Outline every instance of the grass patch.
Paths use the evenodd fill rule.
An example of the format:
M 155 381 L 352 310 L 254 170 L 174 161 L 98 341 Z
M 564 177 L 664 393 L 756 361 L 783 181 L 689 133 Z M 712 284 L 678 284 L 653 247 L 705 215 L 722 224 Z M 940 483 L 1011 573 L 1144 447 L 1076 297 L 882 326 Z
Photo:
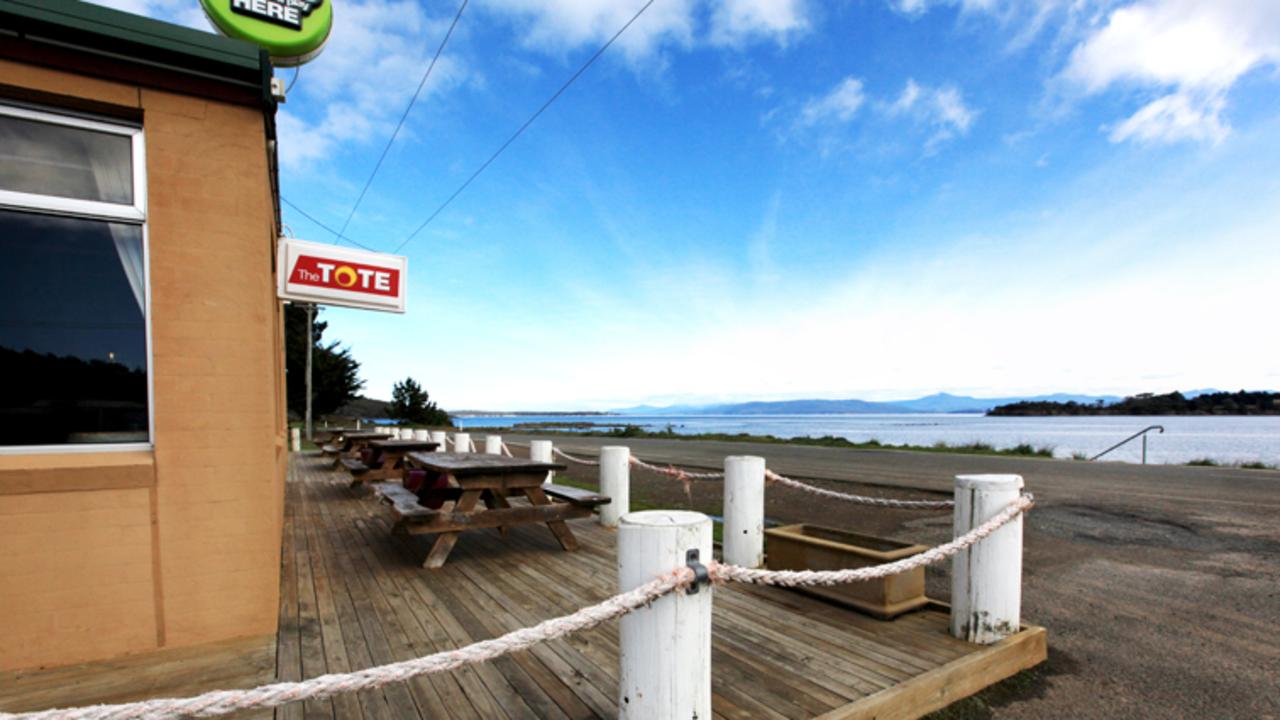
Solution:
M 559 472 L 554 479 L 555 484 L 559 484 L 599 493 L 599 486 L 597 482 L 584 481 Z M 629 511 L 660 510 L 669 510 L 669 507 L 656 505 L 637 498 L 633 495 L 629 502 Z M 721 544 L 723 540 L 723 523 L 712 518 L 713 525 L 712 530 L 714 544 Z
M 864 450 L 886 449 L 919 452 L 932 452 L 1053 458 L 1053 446 L 1038 447 L 1025 443 L 1009 448 L 997 448 L 987 443 L 979 442 L 960 444 L 950 444 L 940 441 L 931 445 L 896 445 L 883 443 L 876 439 L 858 442 L 831 435 L 782 438 L 776 436 L 745 433 L 708 433 L 686 434 L 677 433 L 671 425 L 662 430 L 649 430 L 637 425 L 624 425 L 616 428 L 575 432 L 557 432 L 553 430 L 540 430 L 540 434 L 587 437 L 659 439 L 694 441 L 744 442 L 766 444 L 786 444 Z
M 1216 461 L 1210 458 L 1200 458 L 1184 463 L 1188 466 L 1205 467 L 1221 467 L 1254 470 L 1269 470 L 1271 471 L 1280 470 L 1280 466 L 1265 463 L 1258 461 L 1254 461 L 1238 463 L 1224 463 Z
M 1255 461 L 1256 462 L 1248 462 L 1239 464 L 1238 467 L 1243 469 L 1260 470 L 1273 470 L 1280 469 L 1277 466 Z

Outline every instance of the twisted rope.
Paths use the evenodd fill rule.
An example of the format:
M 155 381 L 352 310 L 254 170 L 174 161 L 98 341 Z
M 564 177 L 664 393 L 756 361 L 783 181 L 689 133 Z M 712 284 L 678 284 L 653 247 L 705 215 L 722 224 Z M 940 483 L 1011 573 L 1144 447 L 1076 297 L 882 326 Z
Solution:
M 565 459 L 578 464 L 590 466 L 598 466 L 600 461 L 593 461 L 582 458 L 576 457 L 564 452 L 558 448 L 553 446 L 551 451 L 555 454 Z
M 840 584 L 865 581 L 887 577 L 932 564 L 953 556 L 984 539 L 1034 506 L 1034 498 L 1030 493 L 1021 495 L 989 520 L 952 541 L 898 561 L 874 566 L 831 571 L 782 571 L 752 568 L 714 563 L 709 566 L 709 573 L 714 582 L 732 581 L 746 583 L 775 585 L 787 587 Z
M 900 509 L 939 509 L 950 508 L 954 506 L 954 500 L 901 500 L 885 498 L 880 498 L 844 493 L 815 486 L 781 475 L 766 468 L 765 475 L 767 481 L 817 495 L 870 506 Z
M 724 478 L 724 472 L 700 472 L 687 470 L 670 465 L 666 467 L 657 466 L 643 461 L 631 455 L 630 460 L 631 464 L 651 471 L 657 473 L 680 479 L 684 478 L 693 479 L 720 479 Z
M 505 441 L 501 441 L 501 450 L 504 455 L 508 457 L 515 457 Z
M 566 616 L 550 619 L 532 627 L 516 630 L 494 639 L 427 656 L 343 674 L 330 674 L 298 682 L 274 683 L 247 690 L 213 691 L 189 698 L 149 700 L 123 704 L 49 710 L 15 714 L 0 713 L 0 720 L 163 720 L 186 717 L 211 717 L 249 709 L 274 707 L 288 703 L 379 687 L 426 674 L 442 672 L 489 660 L 582 630 L 624 615 L 694 582 L 694 573 L 688 566 L 680 567 L 641 586 Z M 831 571 L 776 571 L 746 568 L 712 561 L 708 563 L 709 578 L 715 583 L 737 582 L 786 586 L 827 585 L 865 581 L 894 575 L 946 559 L 974 545 L 1034 506 L 1034 498 L 1025 493 L 983 524 L 956 539 L 900 561 L 869 567 Z
M 532 627 L 519 629 L 496 638 L 414 659 L 342 674 L 329 674 L 298 682 L 274 683 L 247 690 L 213 691 L 189 698 L 148 700 L 114 705 L 102 705 L 14 714 L 0 713 L 0 720 L 154 720 L 190 717 L 211 717 L 247 709 L 275 707 L 291 702 L 374 688 L 426 674 L 448 671 L 462 666 L 486 661 L 582 630 L 621 616 L 672 592 L 690 586 L 695 575 L 689 567 L 680 567 L 641 586 L 569 615 L 550 619 Z

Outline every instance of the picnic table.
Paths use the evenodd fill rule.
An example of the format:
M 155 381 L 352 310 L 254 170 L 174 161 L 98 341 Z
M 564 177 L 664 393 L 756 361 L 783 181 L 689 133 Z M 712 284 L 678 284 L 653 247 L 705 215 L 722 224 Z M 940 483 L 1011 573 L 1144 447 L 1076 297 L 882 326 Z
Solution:
M 497 528 L 504 533 L 508 526 L 545 523 L 565 551 L 574 551 L 578 547 L 576 539 L 564 520 L 590 516 L 595 507 L 610 502 L 610 498 L 577 488 L 543 484 L 549 471 L 567 469 L 564 465 L 493 455 L 411 452 L 407 456 L 403 484 L 388 482 L 373 486 L 385 502 L 389 504 L 396 519 L 393 531 L 411 534 L 439 534 L 422 566 L 435 569 L 443 566 L 462 531 L 483 528 Z M 527 498 L 528 506 L 514 506 L 508 501 L 512 497 Z
M 366 446 L 359 458 L 349 457 L 339 459 L 341 463 L 352 475 L 351 487 L 355 487 L 367 481 L 384 480 L 401 477 L 406 456 L 409 452 L 431 452 L 439 447 L 438 443 L 427 441 L 399 439 L 377 439 L 367 441 Z

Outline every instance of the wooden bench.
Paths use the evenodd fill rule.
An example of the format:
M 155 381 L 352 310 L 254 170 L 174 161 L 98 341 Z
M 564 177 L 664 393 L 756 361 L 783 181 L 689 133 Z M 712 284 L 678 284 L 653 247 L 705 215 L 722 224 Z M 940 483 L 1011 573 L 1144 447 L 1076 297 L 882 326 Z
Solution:
M 577 542 L 565 520 L 592 516 L 593 508 L 610 500 L 591 492 L 555 485 L 556 502 L 544 490 L 543 482 L 548 471 L 565 469 L 563 465 L 499 456 L 450 453 L 411 452 L 407 456 L 405 484 L 385 483 L 371 485 L 391 508 L 395 517 L 394 532 L 410 534 L 433 534 L 437 536 L 423 566 L 437 569 L 444 564 L 460 533 L 472 529 L 497 528 L 505 534 L 506 528 L 524 524 L 546 524 L 565 551 L 577 550 Z M 528 505 L 511 505 L 509 498 L 527 498 Z M 426 480 L 414 478 L 416 472 L 425 472 Z
M 381 499 L 392 507 L 398 526 L 396 530 L 413 534 L 454 530 L 499 527 L 527 522 L 544 522 L 548 519 L 547 506 L 505 507 L 502 512 L 489 512 L 473 514 L 435 510 L 422 505 L 417 494 L 396 482 L 382 482 L 369 485 Z M 548 484 L 541 486 L 546 495 L 563 501 L 549 505 L 556 517 L 562 519 L 588 516 L 593 508 L 612 502 L 609 497 L 574 487 Z M 461 494 L 456 489 L 442 491 L 450 500 L 457 500 Z M 430 529 L 408 528 L 423 523 Z
M 416 494 L 395 482 L 383 482 L 369 485 L 383 501 L 391 505 L 398 521 L 436 512 L 421 505 Z
M 583 489 L 569 486 L 554 484 L 546 484 L 541 487 L 546 495 L 576 505 L 593 509 L 597 507 L 611 502 L 611 498 Z
M 368 466 L 359 459 L 344 457 L 339 460 L 344 468 L 350 472 L 354 476 L 359 476 L 373 469 Z

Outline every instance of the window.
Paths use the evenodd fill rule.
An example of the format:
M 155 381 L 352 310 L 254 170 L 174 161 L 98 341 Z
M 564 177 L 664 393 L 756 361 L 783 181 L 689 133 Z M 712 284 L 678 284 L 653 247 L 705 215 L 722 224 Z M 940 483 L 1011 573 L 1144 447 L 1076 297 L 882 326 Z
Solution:
M 150 441 L 149 348 L 143 138 L 138 126 L 0 104 L 0 447 L 26 451 L 42 446 L 53 449 L 107 444 L 124 448 Z

